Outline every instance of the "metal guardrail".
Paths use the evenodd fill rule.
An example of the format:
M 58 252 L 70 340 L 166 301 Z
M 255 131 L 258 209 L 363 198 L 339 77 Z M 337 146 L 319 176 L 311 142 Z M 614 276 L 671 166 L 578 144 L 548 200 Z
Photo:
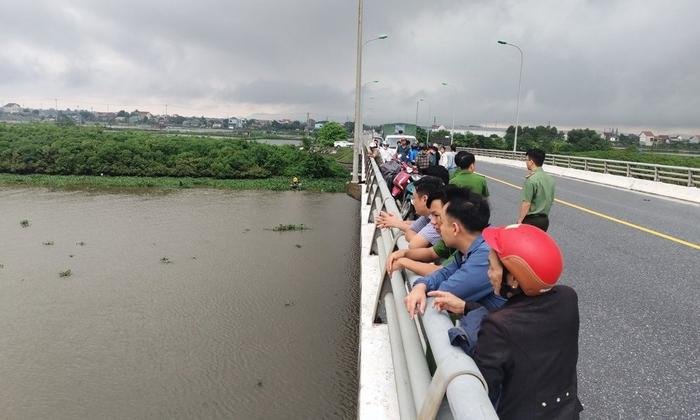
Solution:
M 575 156 L 546 154 L 545 164 L 562 167 L 629 177 L 692 187 L 700 187 L 700 168 L 693 168 L 614 160 Z M 501 150 L 489 149 L 461 148 L 457 150 L 465 150 L 477 155 L 524 161 L 526 153 Z
M 443 408 L 443 401 L 446 395 L 450 411 L 454 419 L 498 419 L 488 396 L 487 386 L 474 361 L 459 348 L 450 345 L 447 330 L 454 326 L 447 313 L 435 310 L 432 306 L 433 297 L 428 299 L 426 313 L 415 321 L 410 319 L 404 305 L 404 299 L 418 276 L 407 270 L 396 271 L 389 277 L 383 268 L 389 255 L 396 249 L 405 249 L 409 245 L 399 229 L 377 229 L 372 246 L 379 258 L 383 282 L 375 313 L 385 312 L 389 333 L 393 364 L 401 419 L 417 419 L 450 418 L 449 413 Z M 366 157 L 364 161 L 366 178 L 367 203 L 370 207 L 370 222 L 374 222 L 374 215 L 381 211 L 400 215 L 397 205 L 384 180 L 374 159 Z M 432 354 L 436 365 L 435 375 L 431 375 L 427 359 L 428 348 Z

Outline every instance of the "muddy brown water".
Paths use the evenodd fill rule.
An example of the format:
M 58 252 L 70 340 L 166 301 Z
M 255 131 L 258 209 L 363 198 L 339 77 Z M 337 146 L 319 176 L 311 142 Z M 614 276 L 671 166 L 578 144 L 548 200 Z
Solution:
M 357 320 L 359 296 L 359 203 L 343 194 L 319 194 L 303 192 L 234 192 L 202 189 L 160 193 L 60 191 L 0 187 L 0 417 L 25 419 L 126 418 L 351 418 L 356 416 L 357 376 Z M 283 223 L 305 224 L 312 230 L 280 233 L 264 229 Z M 58 273 L 71 269 L 71 276 L 61 278 Z M 19 226 L 24 218 L 30 221 L 30 227 Z

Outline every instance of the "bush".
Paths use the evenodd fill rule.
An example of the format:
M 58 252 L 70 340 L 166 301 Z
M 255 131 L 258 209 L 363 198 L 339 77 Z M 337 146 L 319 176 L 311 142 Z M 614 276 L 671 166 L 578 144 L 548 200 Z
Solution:
M 22 174 L 139 176 L 208 177 L 238 179 L 253 179 L 290 174 L 321 178 L 348 175 L 330 157 L 301 150 L 293 146 L 278 146 L 240 140 L 223 139 L 141 132 L 122 132 L 108 131 L 98 127 L 64 126 L 45 124 L 30 124 L 24 125 L 0 124 L 0 172 Z

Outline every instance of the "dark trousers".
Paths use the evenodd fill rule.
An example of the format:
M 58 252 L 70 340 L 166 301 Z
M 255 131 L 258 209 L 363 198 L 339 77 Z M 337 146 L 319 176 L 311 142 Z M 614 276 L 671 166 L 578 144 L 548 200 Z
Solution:
M 549 226 L 549 222 L 548 215 L 544 214 L 535 214 L 531 215 L 526 215 L 522 222 L 522 223 L 532 225 L 537 227 L 541 229 L 546 232 Z

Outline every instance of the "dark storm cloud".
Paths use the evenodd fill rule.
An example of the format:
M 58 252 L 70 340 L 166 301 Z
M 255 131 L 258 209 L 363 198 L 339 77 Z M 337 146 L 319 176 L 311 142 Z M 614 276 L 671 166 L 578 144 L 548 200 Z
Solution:
M 632 0 L 590 1 L 526 1 L 391 0 L 365 2 L 365 40 L 386 32 L 391 38 L 365 46 L 364 80 L 381 80 L 365 88 L 367 120 L 414 120 L 417 99 L 424 98 L 419 117 L 424 124 L 434 117 L 443 124 L 450 120 L 453 102 L 458 123 L 507 123 L 513 120 L 519 61 L 517 49 L 495 43 L 502 38 L 521 45 L 525 55 L 521 100 L 521 121 L 531 124 L 548 123 L 569 126 L 595 126 L 700 127 L 696 111 L 700 106 L 700 28 L 696 24 L 700 3 L 690 0 L 636 2 Z M 74 98 L 91 97 L 137 105 L 177 103 L 182 112 L 249 115 L 262 113 L 300 115 L 306 112 L 338 116 L 352 115 L 354 98 L 356 2 L 343 0 L 253 1 L 204 0 L 182 4 L 158 0 L 147 2 L 41 1 L 4 3 L 0 17 L 0 83 L 2 100 L 56 97 Z

